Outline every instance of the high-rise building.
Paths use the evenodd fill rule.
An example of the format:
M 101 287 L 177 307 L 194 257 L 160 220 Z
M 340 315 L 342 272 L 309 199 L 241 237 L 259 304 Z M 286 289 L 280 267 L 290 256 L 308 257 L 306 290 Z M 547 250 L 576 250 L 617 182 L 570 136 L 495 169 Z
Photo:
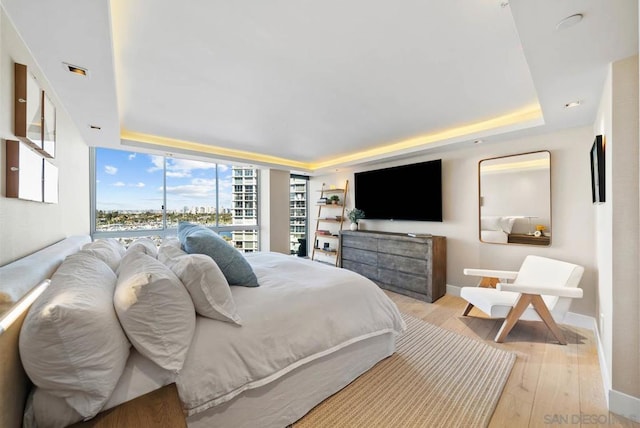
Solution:
M 307 192 L 308 177 L 292 175 L 290 181 L 290 250 L 292 255 L 298 253 L 299 247 L 303 245 L 306 254 L 306 242 L 308 234 L 307 205 Z
M 234 225 L 257 225 L 257 170 L 249 167 L 232 166 L 232 205 L 231 212 Z M 250 230 L 236 230 L 232 232 L 232 239 L 235 247 L 242 251 L 247 252 L 257 251 L 259 247 L 258 238 L 257 228 Z M 222 213 L 229 210 L 221 207 Z

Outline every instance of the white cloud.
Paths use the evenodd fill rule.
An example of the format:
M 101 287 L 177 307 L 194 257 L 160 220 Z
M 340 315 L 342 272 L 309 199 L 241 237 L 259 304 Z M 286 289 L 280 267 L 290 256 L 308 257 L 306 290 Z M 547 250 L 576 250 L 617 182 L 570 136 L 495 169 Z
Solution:
M 123 187 L 127 185 L 123 182 L 119 181 L 114 183 L 113 182 L 113 186 L 118 187 Z
M 203 186 L 207 186 L 209 187 L 213 190 L 211 191 L 215 190 L 216 180 L 214 179 L 195 178 L 191 180 L 191 184 L 196 185 Z
M 167 158 L 166 161 L 167 177 L 180 178 L 187 178 L 191 177 L 194 170 L 208 170 L 215 169 L 215 163 L 184 159 Z M 164 164 L 164 158 L 161 156 L 150 155 L 149 157 L 153 166 L 147 169 L 147 172 L 151 173 L 157 171 L 162 171 Z
M 105 165 L 104 169 L 105 173 L 110 175 L 114 175 L 118 172 L 118 168 L 114 166 L 109 165 Z
M 184 178 L 191 177 L 191 173 L 186 171 L 181 172 L 167 171 L 166 175 L 167 177 L 178 178 Z
M 128 159 L 131 160 L 135 159 L 136 155 L 136 153 L 131 153 L 130 155 L 129 153 Z
M 205 179 L 198 178 L 191 180 L 191 184 L 174 186 L 167 186 L 166 190 L 167 194 L 177 195 L 183 197 L 207 198 L 214 202 L 215 198 L 215 179 Z
M 130 182 L 129 187 L 134 187 L 141 188 L 145 187 L 145 183 L 141 182 L 137 182 L 139 183 L 131 183 Z
M 147 172 L 152 173 L 156 171 L 162 171 L 164 167 L 164 158 L 161 156 L 153 155 L 149 155 L 150 160 L 153 165 L 153 166 L 147 169 Z

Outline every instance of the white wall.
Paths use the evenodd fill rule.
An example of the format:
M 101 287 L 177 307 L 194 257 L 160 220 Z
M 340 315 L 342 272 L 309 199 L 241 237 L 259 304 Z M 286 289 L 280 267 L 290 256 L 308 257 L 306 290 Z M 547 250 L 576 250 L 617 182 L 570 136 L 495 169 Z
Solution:
M 260 249 L 262 251 L 272 251 L 286 254 L 290 254 L 290 200 L 290 171 L 267 169 L 262 169 L 260 172 Z
M 22 41 L 2 10 L 0 21 L 0 133 L 1 142 L 0 159 L 0 266 L 5 264 L 55 242 L 70 235 L 89 233 L 89 160 L 88 149 L 62 105 L 51 89 Z M 5 174 L 5 139 L 16 139 L 13 133 L 14 62 L 26 64 L 29 71 L 33 72 L 41 85 L 51 96 L 56 107 L 57 119 L 57 143 L 56 158 L 51 161 L 59 168 L 59 204 L 49 204 L 30 202 L 4 197 L 6 185 Z
M 586 270 L 580 286 L 584 289 L 584 298 L 574 300 L 571 311 L 594 317 L 596 304 L 596 281 L 597 275 L 595 259 L 594 210 L 591 201 L 589 150 L 594 138 L 592 127 L 580 127 L 538 136 L 523 138 L 497 143 L 487 143 L 456 151 L 434 155 L 416 156 L 409 161 L 380 164 L 370 169 L 442 158 L 443 194 L 443 223 L 425 222 L 361 220 L 361 229 L 369 230 L 428 233 L 445 236 L 447 240 L 447 283 L 456 286 L 475 285 L 478 278 L 466 277 L 462 272 L 465 267 L 517 270 L 526 255 L 533 254 L 551 257 L 583 265 Z M 482 159 L 547 149 L 551 154 L 552 208 L 552 245 L 548 247 L 481 243 L 478 238 L 478 162 Z M 353 170 L 342 170 L 332 175 L 315 177 L 310 179 L 311 199 L 324 181 L 328 184 L 340 184 L 346 179 L 353 184 Z M 348 208 L 353 208 L 353 187 L 349 187 Z M 311 224 L 314 220 L 312 213 Z
M 594 232 L 596 239 L 596 259 L 598 270 L 597 285 L 596 318 L 598 322 L 599 335 L 603 347 L 604 357 L 607 362 L 607 378 L 605 382 L 605 389 L 610 389 L 611 373 L 613 327 L 612 318 L 613 309 L 612 294 L 612 281 L 613 237 L 611 232 L 613 227 L 612 222 L 612 205 L 611 201 L 612 191 L 612 154 L 613 140 L 611 131 L 612 121 L 612 73 L 610 65 L 604 87 L 594 128 L 594 135 L 603 135 L 605 139 L 605 199 L 610 198 L 608 203 L 593 206 L 596 214 Z
M 603 134 L 606 140 L 605 153 L 606 175 L 606 203 L 596 207 L 597 264 L 599 269 L 598 282 L 598 313 L 600 320 L 599 332 L 603 346 L 609 384 L 609 401 L 611 411 L 640 421 L 640 331 L 633 328 L 640 325 L 640 318 L 637 307 L 640 300 L 639 284 L 640 280 L 639 262 L 640 256 L 640 187 L 638 55 L 612 63 L 603 92 L 594 129 L 596 133 Z

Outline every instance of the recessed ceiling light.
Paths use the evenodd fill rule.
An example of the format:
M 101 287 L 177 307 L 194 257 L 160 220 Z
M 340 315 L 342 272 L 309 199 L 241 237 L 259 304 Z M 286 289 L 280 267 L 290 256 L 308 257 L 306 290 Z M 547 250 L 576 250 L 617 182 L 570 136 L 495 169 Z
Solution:
M 101 127 L 96 125 L 90 125 L 90 128 L 96 130 L 101 130 Z
M 69 72 L 83 76 L 87 76 L 88 74 L 88 69 L 78 66 L 73 65 L 68 63 L 63 63 Z
M 579 101 L 573 101 L 565 104 L 564 107 L 565 108 L 571 108 L 579 106 L 581 103 L 581 101 L 577 100 Z
M 583 14 L 578 13 L 567 17 L 563 19 L 556 25 L 556 29 L 559 30 L 563 30 L 573 26 L 579 23 L 583 18 Z

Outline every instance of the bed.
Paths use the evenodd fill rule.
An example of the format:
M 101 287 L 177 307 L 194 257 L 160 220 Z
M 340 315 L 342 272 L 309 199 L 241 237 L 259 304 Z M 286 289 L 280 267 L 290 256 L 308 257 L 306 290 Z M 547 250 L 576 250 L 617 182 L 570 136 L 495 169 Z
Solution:
M 244 254 L 241 259 L 253 270 L 258 286 L 229 285 L 230 301 L 239 316 L 236 323 L 230 316 L 224 321 L 195 313 L 193 335 L 184 354 L 184 361 L 179 371 L 169 365 L 164 367 L 131 344 L 122 370 L 100 410 L 106 410 L 175 381 L 189 428 L 220 426 L 249 427 L 283 427 L 296 421 L 321 401 L 336 392 L 395 351 L 395 337 L 406 328 L 395 304 L 371 281 L 355 273 L 293 256 L 267 252 Z M 33 386 L 23 371 L 18 353 L 18 342 L 29 334 L 18 335 L 24 314 L 0 338 L 11 354 L 3 353 L 2 392 L 13 391 L 16 384 L 23 385 L 14 402 L 3 402 L 1 411 L 3 426 L 18 426 L 23 419 L 26 426 L 62 426 L 87 418 L 77 411 L 84 408 L 46 383 L 45 387 Z M 45 256 L 32 258 L 28 263 L 0 268 L 2 278 L 11 278 L 11 283 L 20 282 L 18 272 L 28 266 L 39 266 L 40 278 L 31 276 L 28 281 L 36 283 L 51 276 L 51 265 L 60 265 L 60 260 L 51 258 L 50 248 Z M 88 246 L 89 237 L 71 237 L 57 245 L 56 251 L 69 256 Z M 131 256 L 130 266 L 139 266 L 147 250 L 140 248 L 141 255 Z M 47 289 L 33 306 L 41 304 L 51 289 Z M 127 269 L 121 265 L 114 270 L 121 276 Z M 52 281 L 64 271 L 64 265 L 54 273 Z M 130 343 L 136 343 L 127 330 L 126 336 Z M 113 304 L 118 307 L 117 288 Z M 20 349 L 31 349 L 27 344 Z
M 515 216 L 482 216 L 480 220 L 480 238 L 482 242 L 495 243 L 509 243 L 509 236 L 513 228 L 514 224 L 519 217 Z

